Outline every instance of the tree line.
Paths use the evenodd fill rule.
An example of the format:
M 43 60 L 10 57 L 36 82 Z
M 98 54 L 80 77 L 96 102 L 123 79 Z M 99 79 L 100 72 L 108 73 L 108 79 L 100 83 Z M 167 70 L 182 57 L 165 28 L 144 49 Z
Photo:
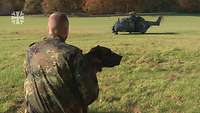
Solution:
M 13 11 L 20 10 L 24 11 L 27 14 L 48 14 L 56 11 L 60 11 L 68 13 L 78 13 L 99 14 L 104 14 L 123 13 L 132 11 L 143 12 L 183 12 L 196 13 L 200 12 L 200 0 L 0 0 L 0 15 L 4 15 L 9 14 Z

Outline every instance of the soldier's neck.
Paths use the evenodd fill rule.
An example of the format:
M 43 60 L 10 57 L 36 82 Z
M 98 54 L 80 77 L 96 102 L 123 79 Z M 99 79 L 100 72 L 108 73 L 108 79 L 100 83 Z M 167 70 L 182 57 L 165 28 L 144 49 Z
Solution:
M 64 42 L 65 42 L 65 40 L 62 36 L 50 34 L 49 35 L 48 37 L 51 38 L 57 38 Z

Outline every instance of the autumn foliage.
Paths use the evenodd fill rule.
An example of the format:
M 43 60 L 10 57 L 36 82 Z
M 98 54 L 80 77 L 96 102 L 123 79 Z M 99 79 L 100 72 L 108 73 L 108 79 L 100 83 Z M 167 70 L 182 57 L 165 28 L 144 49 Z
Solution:
M 70 13 L 68 12 L 74 12 L 80 10 L 82 6 L 83 2 L 83 0 L 43 0 L 42 4 L 43 10 L 45 13 L 51 13 L 57 11 L 66 12 Z
M 178 10 L 178 1 L 176 0 L 139 0 L 139 4 L 138 2 L 139 7 L 139 11 L 142 12 L 159 12 L 164 11 L 162 12 L 175 11 L 177 8 Z
M 140 12 L 175 12 L 179 11 L 190 12 L 200 12 L 200 0 L 85 0 L 85 4 L 83 6 L 83 10 L 86 12 L 93 14 L 103 14 L 107 13 L 124 12 L 128 12 L 134 10 Z
M 42 0 L 26 0 L 24 6 L 24 12 L 30 14 L 37 14 L 42 13 L 42 9 L 43 10 L 41 6 L 41 4 Z
M 60 11 L 68 13 L 72 13 L 83 12 L 91 14 L 104 14 L 123 13 L 133 11 L 133 10 L 139 12 L 200 12 L 200 0 L 0 0 L 0 15 L 4 15 L 9 14 L 13 11 L 16 10 L 23 10 L 27 14 L 39 14 L 43 13 L 48 14 L 56 11 Z
M 13 11 L 19 10 L 23 10 L 24 2 L 26 1 L 22 0 L 0 0 L 0 15 L 5 15 L 9 14 Z
M 192 12 L 200 12 L 200 0 L 179 0 L 179 3 L 183 11 Z
M 86 0 L 84 5 L 83 6 L 83 10 L 86 12 L 93 14 L 103 14 L 117 12 L 126 12 L 131 11 L 138 8 L 137 7 L 138 0 Z

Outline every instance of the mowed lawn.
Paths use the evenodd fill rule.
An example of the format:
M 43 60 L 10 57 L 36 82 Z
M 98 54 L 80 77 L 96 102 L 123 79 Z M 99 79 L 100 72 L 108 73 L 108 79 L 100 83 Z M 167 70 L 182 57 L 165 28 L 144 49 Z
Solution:
M 99 99 L 90 106 L 90 113 L 156 113 L 200 113 L 200 16 L 165 16 L 163 21 L 160 27 L 152 27 L 147 34 L 136 34 L 120 33 L 120 35 L 113 35 L 111 32 L 111 27 L 118 17 L 70 17 L 70 36 L 66 42 L 79 47 L 85 52 L 89 51 L 89 49 L 97 45 L 105 46 L 122 55 L 123 59 L 120 66 L 110 69 L 104 69 L 102 73 L 98 73 L 98 77 L 100 89 Z M 10 22 L 10 16 L 0 17 L 0 113 L 13 113 L 23 111 L 23 100 L 24 96 L 23 87 L 24 76 L 23 69 L 23 61 L 25 57 L 25 52 L 29 44 L 33 42 L 38 41 L 47 34 L 47 17 L 35 16 L 25 16 L 25 23 L 22 25 L 15 25 Z M 149 20 L 156 20 L 156 17 L 152 16 L 146 16 L 145 18 Z

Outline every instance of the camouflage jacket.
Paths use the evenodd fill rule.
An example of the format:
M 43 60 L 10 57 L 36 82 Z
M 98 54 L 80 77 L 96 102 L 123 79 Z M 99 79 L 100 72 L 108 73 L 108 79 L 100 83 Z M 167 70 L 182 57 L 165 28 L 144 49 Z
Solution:
M 24 84 L 25 92 L 25 97 L 26 105 L 25 109 L 27 113 L 78 113 L 78 108 L 80 108 L 84 105 L 88 105 L 92 103 L 98 96 L 98 90 L 99 90 L 96 76 L 91 77 L 89 73 L 89 69 L 87 67 L 87 61 L 85 60 L 81 50 L 71 45 L 66 44 L 62 38 L 50 36 L 44 40 L 30 45 L 30 46 L 27 52 L 27 57 L 25 61 L 25 69 L 26 79 Z

